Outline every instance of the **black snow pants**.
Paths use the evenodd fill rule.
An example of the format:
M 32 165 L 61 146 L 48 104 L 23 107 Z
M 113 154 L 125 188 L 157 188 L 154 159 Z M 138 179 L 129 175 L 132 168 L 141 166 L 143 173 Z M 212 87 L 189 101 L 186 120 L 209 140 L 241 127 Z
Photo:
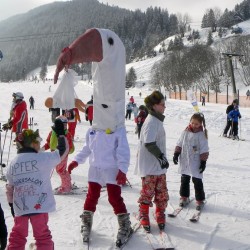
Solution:
M 194 184 L 195 194 L 195 198 L 197 201 L 201 201 L 205 200 L 205 194 L 202 179 L 196 178 L 197 177 L 192 177 L 192 181 Z M 189 197 L 190 195 L 190 182 L 191 176 L 183 174 L 181 177 L 180 195 L 180 196 L 185 197 Z

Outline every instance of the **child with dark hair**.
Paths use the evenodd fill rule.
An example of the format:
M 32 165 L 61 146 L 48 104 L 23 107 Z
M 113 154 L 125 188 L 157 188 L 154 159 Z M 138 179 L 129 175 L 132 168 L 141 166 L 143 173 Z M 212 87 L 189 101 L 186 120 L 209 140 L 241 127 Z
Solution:
M 165 210 L 167 206 L 169 197 L 167 188 L 166 177 L 167 168 L 170 166 L 166 157 L 166 138 L 163 123 L 165 117 L 163 114 L 166 108 L 164 96 L 158 91 L 154 91 L 151 95 L 147 96 L 144 101 L 149 113 L 143 124 L 141 129 L 140 140 L 138 148 L 138 153 L 135 170 L 135 174 L 141 177 L 142 182 L 142 186 L 139 199 L 138 198 L 139 208 L 139 212 L 140 222 L 146 231 L 150 231 L 149 208 L 153 206 L 152 202 L 153 198 L 156 206 L 155 215 L 160 230 L 163 230 L 165 226 Z
M 29 129 L 24 130 L 16 136 L 16 142 L 18 147 L 17 156 L 12 160 L 7 169 L 7 180 L 6 189 L 7 199 L 11 208 L 11 212 L 14 218 L 14 225 L 10 234 L 9 239 L 8 250 L 24 250 L 27 241 L 27 237 L 29 232 L 28 227 L 30 221 L 33 231 L 33 235 L 36 241 L 36 245 L 37 249 L 45 250 L 54 250 L 54 245 L 51 233 L 48 226 L 48 213 L 55 210 L 55 202 L 50 179 L 52 171 L 61 160 L 65 157 L 65 153 L 68 149 L 68 144 L 65 138 L 64 126 L 62 122 L 58 121 L 52 129 L 56 133 L 58 141 L 58 145 L 56 150 L 52 152 L 40 152 L 40 144 L 41 140 L 38 130 L 34 131 Z
M 204 171 L 206 167 L 206 162 L 208 158 L 209 153 L 207 132 L 204 115 L 201 113 L 196 113 L 191 116 L 190 122 L 188 126 L 182 133 L 177 143 L 174 154 L 173 158 L 173 162 L 177 165 L 179 160 L 179 172 L 181 175 L 180 198 L 180 206 L 184 206 L 189 203 L 190 189 L 190 181 L 191 177 L 194 184 L 196 202 L 197 204 L 196 210 L 200 210 L 205 200 L 205 194 L 202 180 Z

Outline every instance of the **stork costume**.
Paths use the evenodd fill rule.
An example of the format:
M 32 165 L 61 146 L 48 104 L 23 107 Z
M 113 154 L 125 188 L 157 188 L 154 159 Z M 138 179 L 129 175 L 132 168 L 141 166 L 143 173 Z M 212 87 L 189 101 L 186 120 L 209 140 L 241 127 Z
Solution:
M 68 169 L 69 173 L 81 163 L 84 163 L 88 157 L 90 166 L 88 176 L 89 185 L 82 216 L 82 221 L 81 232 L 83 237 L 83 241 L 88 241 L 91 230 L 92 220 L 100 195 L 100 191 L 103 185 L 107 185 L 108 199 L 113 208 L 114 212 L 118 218 L 119 227 L 116 245 L 120 248 L 132 232 L 131 223 L 125 205 L 121 196 L 121 188 L 119 184 L 125 184 L 130 158 L 130 153 L 126 135 L 124 111 L 125 109 L 125 49 L 123 44 L 119 37 L 112 31 L 104 29 L 90 29 L 77 39 L 67 48 L 63 50 L 58 60 L 54 81 L 57 81 L 59 72 L 66 66 L 73 63 L 86 62 L 93 61 L 92 70 L 92 77 L 94 85 L 93 95 L 94 103 L 94 111 L 93 124 L 92 128 L 87 131 L 86 138 L 86 144 L 79 153 L 75 156 L 74 161 L 69 164 Z

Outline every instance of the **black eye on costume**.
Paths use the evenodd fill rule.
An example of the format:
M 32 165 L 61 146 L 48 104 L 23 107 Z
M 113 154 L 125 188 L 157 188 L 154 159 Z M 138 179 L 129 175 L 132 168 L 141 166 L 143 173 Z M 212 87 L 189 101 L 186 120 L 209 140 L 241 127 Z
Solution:
M 102 104 L 103 109 L 104 108 L 108 108 L 108 105 L 104 104 Z
M 114 42 L 113 38 L 109 37 L 108 39 L 108 43 L 111 45 L 115 44 L 114 43 Z

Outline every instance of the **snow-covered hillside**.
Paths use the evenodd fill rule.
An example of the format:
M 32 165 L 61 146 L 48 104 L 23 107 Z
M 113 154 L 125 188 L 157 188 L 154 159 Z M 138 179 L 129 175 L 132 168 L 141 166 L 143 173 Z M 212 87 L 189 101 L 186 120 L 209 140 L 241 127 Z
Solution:
M 250 233 L 249 229 L 250 211 L 249 180 L 250 176 L 249 167 L 250 158 L 249 154 L 250 140 L 250 108 L 241 108 L 242 119 L 240 125 L 240 136 L 247 141 L 235 141 L 219 137 L 225 125 L 226 120 L 225 113 L 226 105 L 208 104 L 204 107 L 200 107 L 205 116 L 209 137 L 210 154 L 204 179 L 204 184 L 207 200 L 207 204 L 198 223 L 193 225 L 189 220 L 195 209 L 194 202 L 176 218 L 167 218 L 166 231 L 176 250 L 250 250 Z M 83 202 L 86 194 L 67 196 L 56 196 L 57 211 L 50 214 L 49 224 L 55 244 L 55 250 L 80 250 L 84 249 L 81 242 L 80 229 L 80 220 L 79 216 L 82 212 Z M 36 125 L 34 129 L 38 128 L 44 141 L 51 127 L 51 115 L 44 105 L 44 101 L 48 96 L 52 96 L 58 85 L 54 85 L 50 82 L 40 83 L 28 82 L 6 83 L 0 83 L 0 122 L 4 123 L 8 119 L 13 91 L 22 91 L 27 103 L 31 94 L 35 99 L 35 110 L 29 110 L 29 116 L 34 118 Z M 164 126 L 166 130 L 167 156 L 170 162 L 170 167 L 167 174 L 168 187 L 170 198 L 167 213 L 172 212 L 178 205 L 180 181 L 180 176 L 177 171 L 177 167 L 172 162 L 173 151 L 178 138 L 183 130 L 188 124 L 193 111 L 190 101 L 167 100 L 166 106 Z M 104 190 L 101 194 L 97 210 L 94 216 L 93 230 L 90 249 L 101 250 L 114 249 L 114 244 L 117 231 L 117 220 L 107 199 L 107 194 Z M 139 196 L 141 181 L 139 177 L 133 174 L 136 159 L 138 139 L 134 132 L 135 124 L 133 120 L 126 120 L 126 128 L 131 154 L 130 168 L 127 176 L 133 188 L 123 187 L 123 196 L 129 212 L 132 213 L 138 211 L 137 200 Z M 148 250 L 152 249 L 149 244 L 141 228 L 131 239 L 124 249 L 135 250 L 141 249 Z M 7 227 L 10 233 L 13 224 L 13 219 L 5 195 L 5 183 L 0 180 L 0 199 L 6 218 Z M 86 187 L 87 181 L 88 162 L 73 170 L 72 179 L 76 185 Z M 84 114 L 81 115 L 82 122 L 77 125 L 76 135 L 79 139 L 75 144 L 76 152 L 81 149 L 85 141 L 85 134 L 90 125 L 84 118 Z M 89 100 L 93 90 L 91 85 L 81 80 L 75 89 L 79 97 L 85 102 Z M 146 87 L 130 89 L 126 99 L 133 95 L 137 104 L 143 104 L 144 97 L 151 92 Z M 3 162 L 8 163 L 8 151 L 10 140 L 10 133 L 8 133 L 3 154 Z M 60 182 L 55 170 L 51 178 L 53 188 L 57 187 Z M 15 156 L 16 152 L 15 146 L 10 145 L 10 160 Z M 28 239 L 28 244 L 33 242 L 32 232 L 30 227 Z M 152 230 L 157 236 L 157 228 L 153 225 Z M 53 66 L 49 70 L 49 75 L 53 76 Z M 191 196 L 194 197 L 193 185 L 191 185 Z M 69 162 L 73 159 L 74 153 L 69 158 Z M 6 133 L 1 132 L 2 140 Z M 142 98 L 139 97 L 139 92 L 142 92 Z M 132 222 L 136 220 L 131 216 Z M 48 91 L 51 85 L 51 92 Z

